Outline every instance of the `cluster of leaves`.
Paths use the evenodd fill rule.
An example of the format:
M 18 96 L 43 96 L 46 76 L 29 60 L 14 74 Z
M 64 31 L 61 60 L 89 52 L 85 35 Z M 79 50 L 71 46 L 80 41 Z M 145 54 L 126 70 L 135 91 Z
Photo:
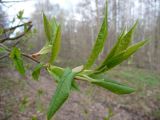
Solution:
M 104 78 L 103 75 L 105 72 L 111 69 L 121 63 L 125 60 L 127 59 L 147 42 L 146 40 L 138 42 L 138 43 L 131 45 L 133 34 L 135 30 L 137 23 L 137 22 L 134 24 L 132 28 L 128 31 L 125 30 L 120 34 L 116 43 L 107 56 L 104 60 L 97 68 L 91 69 L 102 50 L 107 39 L 108 32 L 107 3 L 106 6 L 104 18 L 99 32 L 91 53 L 86 63 L 86 64 L 77 67 L 73 69 L 69 68 L 62 68 L 54 65 L 54 63 L 58 55 L 60 49 L 61 37 L 61 26 L 57 23 L 55 18 L 48 20 L 44 13 L 43 15 L 44 27 L 44 28 L 46 36 L 46 42 L 44 46 L 40 51 L 36 53 L 29 57 L 37 58 L 39 56 L 47 55 L 49 56 L 47 62 L 40 61 L 36 66 L 33 71 L 32 73 L 33 79 L 38 80 L 39 78 L 40 72 L 42 68 L 45 68 L 48 72 L 53 77 L 57 84 L 57 88 L 50 102 L 48 109 L 47 115 L 47 119 L 50 120 L 68 98 L 72 90 L 79 90 L 79 87 L 75 80 L 81 80 L 89 82 L 89 83 L 97 85 L 110 91 L 117 94 L 127 94 L 131 93 L 135 91 L 134 89 L 128 86 L 122 84 L 116 81 Z M 23 65 L 22 55 L 21 50 L 15 47 L 11 50 L 10 54 L 10 58 L 12 59 L 15 66 L 18 71 L 23 75 L 25 74 L 25 69 Z M 19 16 L 21 19 L 21 14 L 23 14 L 22 12 Z

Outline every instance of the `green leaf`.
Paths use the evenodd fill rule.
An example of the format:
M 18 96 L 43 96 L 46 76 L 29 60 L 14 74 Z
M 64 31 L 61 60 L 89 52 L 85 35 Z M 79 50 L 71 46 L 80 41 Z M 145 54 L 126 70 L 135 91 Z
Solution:
M 17 18 L 21 20 L 23 16 L 24 12 L 24 10 L 20 10 L 17 15 Z
M 105 80 L 99 80 L 101 79 L 97 80 L 96 80 L 92 82 L 94 84 L 104 88 L 114 93 L 119 94 L 129 94 L 135 91 L 136 90 L 132 88 L 122 84 L 118 83 Z
M 34 80 L 38 80 L 40 73 L 41 69 L 43 66 L 43 64 L 37 64 L 32 73 L 32 76 Z
M 121 84 L 116 81 L 108 79 L 109 78 L 99 79 L 94 79 L 94 77 L 100 77 L 96 75 L 92 75 L 92 77 L 85 75 L 81 76 L 83 77 L 89 81 L 93 84 L 97 85 L 106 89 L 114 93 L 119 94 L 127 94 L 131 93 L 135 91 L 134 89 L 125 85 Z
M 105 18 L 104 16 L 103 22 L 101 26 L 101 28 L 98 35 L 95 43 L 91 53 L 89 57 L 87 62 L 84 67 L 86 69 L 90 68 L 94 63 L 102 50 L 104 46 L 108 33 L 108 25 L 107 18 L 108 20 L 107 15 L 107 1 L 106 3 Z
M 58 25 L 56 21 L 55 17 L 53 17 L 50 22 L 52 33 L 51 31 L 52 35 L 51 33 L 52 38 L 52 42 L 54 42 L 54 37 L 56 34 L 56 30 L 57 32 Z M 51 42 L 51 44 L 52 44 L 52 43 Z
M 59 67 L 53 66 L 49 66 L 47 69 L 47 70 L 51 76 L 53 76 L 54 79 L 57 83 L 59 81 L 64 72 L 64 69 L 63 69 Z
M 115 55 L 121 52 L 122 51 L 127 49 L 130 44 L 132 40 L 133 34 L 138 23 L 138 20 L 129 31 L 129 32 L 124 35 L 122 33 L 122 35 L 117 44 L 116 48 Z
M 96 70 L 98 71 L 94 73 L 98 73 L 98 74 L 106 71 L 112 68 L 121 63 L 125 60 L 127 59 L 139 49 L 146 43 L 147 43 L 147 40 L 143 40 L 145 41 L 141 41 L 133 45 L 132 45 L 125 50 L 123 51 L 117 55 L 113 57 L 106 61 L 105 65 L 102 66 L 100 70 Z
M 52 64 L 55 60 L 59 52 L 61 41 L 61 29 L 60 25 L 59 25 L 56 32 L 55 38 L 52 44 L 51 56 L 50 57 L 49 63 Z
M 144 41 L 141 41 L 132 45 L 129 47 L 127 49 L 124 55 L 124 58 L 127 59 L 129 57 L 143 46 L 150 41 L 146 40 L 142 40 Z
M 73 90 L 80 91 L 80 90 L 79 86 L 75 80 L 72 81 L 72 85 L 71 89 Z
M 41 55 L 46 54 L 50 52 L 51 52 L 52 46 L 53 45 L 48 44 L 50 45 L 47 44 L 37 53 Z
M 53 46 L 57 46 L 55 45 L 56 41 L 55 43 L 56 39 L 56 35 L 58 26 L 56 22 L 56 20 L 53 16 L 52 20 L 49 21 L 45 15 L 46 14 L 43 14 L 44 28 L 47 39 L 48 40 L 46 44 L 46 45 L 37 53 L 41 55 L 49 53 L 52 51 Z
M 123 51 L 117 55 L 113 57 L 109 60 L 107 62 L 105 66 L 102 68 L 104 68 L 103 72 L 104 71 L 108 70 L 119 64 L 123 61 L 125 60 L 124 57 L 125 51 Z
M 23 63 L 23 61 L 21 56 L 21 52 L 18 48 L 14 47 L 16 48 L 13 48 L 10 54 L 10 58 L 12 59 L 14 64 L 16 68 L 19 72 L 20 74 L 24 75 L 25 73 L 25 69 Z
M 105 74 L 93 74 L 88 76 L 94 79 L 102 79 L 103 77 L 104 81 L 109 82 L 115 83 L 118 84 L 120 83 L 116 81 L 111 79 Z
M 52 29 L 49 21 L 44 13 L 43 14 L 43 21 L 45 33 L 47 38 L 49 44 L 52 40 Z
M 54 95 L 51 100 L 47 114 L 47 119 L 50 120 L 51 120 L 52 116 L 56 113 L 57 109 L 58 111 L 59 109 L 67 99 L 70 93 L 71 89 L 71 84 L 73 79 L 75 75 L 75 73 L 73 73 L 71 69 L 67 68 L 68 69 L 65 69 L 63 74 L 59 82 L 56 90 Z
M 117 42 L 108 55 L 104 60 L 102 63 L 96 70 L 99 70 L 103 68 L 104 66 L 108 61 L 109 60 L 113 57 L 118 55 L 122 52 L 127 49 L 132 40 L 133 34 L 138 22 L 137 21 L 129 31 L 128 33 L 125 33 L 125 28 L 123 31 L 120 35 Z
M 115 53 L 118 46 L 120 42 L 125 35 L 126 33 L 126 29 L 124 29 L 120 35 L 119 34 L 118 41 L 112 49 L 108 55 L 106 59 L 108 60 L 109 59 L 113 57 L 114 55 L 115 57 Z M 106 60 L 105 59 L 105 61 L 106 61 Z
M 147 42 L 146 40 L 142 41 L 141 41 L 129 47 L 123 52 L 122 52 L 118 55 L 114 57 L 107 62 L 107 67 L 110 69 L 117 65 L 121 63 L 125 60 L 127 59 L 133 54 Z
M 54 80 L 58 83 L 60 79 L 64 72 L 64 69 L 61 68 L 56 66 L 51 66 L 47 68 L 47 70 L 52 77 L 53 75 Z M 75 80 L 73 80 L 72 83 L 72 89 L 75 90 L 79 90 L 79 87 Z M 74 72 L 74 71 L 73 70 L 73 72 Z

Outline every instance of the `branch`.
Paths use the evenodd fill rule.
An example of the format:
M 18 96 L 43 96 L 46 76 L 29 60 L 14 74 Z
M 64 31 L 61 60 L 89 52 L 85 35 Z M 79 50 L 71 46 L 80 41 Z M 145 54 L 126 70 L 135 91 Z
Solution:
M 29 26 L 26 31 L 25 31 L 19 35 L 15 37 L 11 38 L 9 37 L 3 38 L 5 39 L 0 40 L 0 43 L 2 43 L 6 41 L 12 40 L 16 40 L 24 36 L 29 32 L 32 27 L 32 24 L 29 22 L 28 21 Z M 16 26 L 12 28 L 11 27 L 10 30 L 13 29 L 12 30 L 17 28 L 15 28 Z M 18 27 L 23 26 L 26 24 L 21 24 L 23 25 L 19 25 Z M 9 29 L 8 29 L 8 30 L 9 30 Z
M 32 60 L 38 63 L 40 63 L 40 61 L 39 61 L 30 55 L 23 53 L 22 52 L 22 56 L 23 56 Z
M 25 25 L 31 25 L 32 23 L 30 20 L 29 22 L 18 25 L 10 28 L 4 29 L 3 33 L 13 30 L 14 30 L 19 27 L 21 27 Z
M 40 61 L 38 61 L 38 60 L 34 58 L 30 55 L 23 53 L 21 55 L 32 60 L 33 61 L 37 63 L 40 63 Z M 6 54 L 0 57 L 0 61 L 1 60 L 9 56 L 9 52 L 8 54 Z
M 34 61 L 38 63 L 40 63 L 40 61 L 39 61 L 31 55 L 24 53 L 21 54 L 21 55 Z M 0 42 L 0 46 L 1 46 L 6 49 L 9 53 L 4 55 L 0 57 L 0 60 L 4 58 L 9 56 L 9 54 L 11 51 L 11 49 L 7 48 L 2 44 Z

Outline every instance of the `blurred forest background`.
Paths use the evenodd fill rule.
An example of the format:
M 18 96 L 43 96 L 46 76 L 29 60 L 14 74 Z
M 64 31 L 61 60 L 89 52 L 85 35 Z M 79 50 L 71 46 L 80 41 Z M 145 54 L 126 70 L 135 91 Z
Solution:
M 26 11 L 29 15 L 25 18 L 33 21 L 33 26 L 37 29 L 37 33 L 34 38 L 29 40 L 28 44 L 32 47 L 33 51 L 38 50 L 42 47 L 45 40 L 42 17 L 42 10 L 49 18 L 55 16 L 58 21 L 62 26 L 62 35 L 63 33 L 61 52 L 58 62 L 65 65 L 72 64 L 78 65 L 84 63 L 91 50 L 103 18 L 103 12 L 105 0 L 85 0 L 77 1 L 74 6 L 63 7 L 63 1 L 62 5 L 48 0 L 43 0 L 39 1 L 33 0 L 34 2 L 28 2 L 23 1 L 23 6 L 19 5 L 20 9 L 16 4 L 20 4 L 15 2 L 8 6 L 9 8 L 2 4 L 0 6 L 0 21 L 1 25 L 5 26 L 9 26 L 9 23 L 13 17 L 18 13 L 14 12 L 14 9 L 18 10 L 16 9 L 22 10 L 24 5 L 29 6 L 28 10 L 24 10 L 24 16 Z M 113 0 L 109 0 L 109 11 L 108 9 L 109 17 L 108 21 L 109 25 L 109 34 L 105 49 L 101 55 L 100 60 L 105 57 L 108 52 L 113 46 L 117 38 L 120 33 L 125 27 L 129 29 L 138 19 L 139 23 L 134 36 L 134 42 L 138 42 L 138 41 L 146 39 L 151 40 L 150 44 L 146 46 L 135 55 L 126 62 L 125 65 L 130 65 L 142 68 L 145 68 L 153 70 L 160 70 L 160 34 L 159 36 L 160 30 L 160 1 L 158 0 Z M 34 11 L 30 12 L 30 4 L 33 4 Z M 11 13 L 8 13 L 9 9 L 14 6 L 15 4 L 17 8 L 13 8 Z M 1 8 L 5 7 L 5 11 Z
M 111 120 L 160 120 L 160 103 L 158 102 L 160 99 L 160 94 L 159 90 L 160 86 L 160 13 L 160 0 L 108 0 L 108 13 L 109 35 L 104 49 L 97 62 L 98 63 L 105 58 L 107 54 L 111 49 L 116 41 L 120 33 L 125 27 L 128 29 L 138 20 L 138 25 L 133 39 L 133 43 L 146 39 L 150 40 L 149 44 L 146 45 L 130 58 L 126 62 L 122 63 L 120 68 L 115 69 L 107 74 L 112 78 L 115 78 L 137 88 L 141 92 L 127 97 L 112 96 L 110 93 L 104 94 L 103 89 L 99 92 L 92 86 L 87 87 L 83 84 L 81 85 L 86 87 L 80 96 L 74 95 L 71 100 L 62 112 L 58 114 L 55 120 L 109 120 L 104 116 L 110 112 L 99 112 L 102 110 L 106 111 L 106 107 L 110 108 L 117 107 L 112 111 L 117 113 Z M 59 0 L 59 3 L 54 0 L 25 0 L 18 1 L 0 0 L 0 28 L 7 28 L 19 24 L 16 20 L 12 22 L 18 11 L 25 9 L 24 10 L 24 21 L 32 21 L 33 25 L 32 29 L 36 31 L 32 36 L 25 38 L 24 42 L 20 46 L 25 52 L 33 53 L 39 50 L 44 44 L 46 39 L 44 34 L 42 12 L 44 12 L 48 18 L 52 18 L 54 15 L 62 27 L 62 44 L 59 57 L 55 63 L 61 66 L 70 66 L 74 67 L 85 63 L 93 45 L 99 30 L 103 17 L 103 13 L 105 5 L 105 0 L 73 0 L 75 1 L 67 0 Z M 10 86 L 10 92 L 15 91 L 11 88 L 17 86 L 17 84 L 7 83 L 5 79 L 13 79 L 12 75 L 19 76 L 13 71 L 4 75 L 7 71 L 2 69 L 4 64 L 9 63 L 5 60 L 1 60 L 0 63 L 1 68 L 0 73 L 1 80 L 0 81 L 0 120 L 27 120 L 24 114 L 20 114 L 25 118 L 19 117 L 19 113 L 11 111 L 10 106 L 15 106 L 11 104 L 7 106 L 2 102 L 6 102 L 5 94 L 9 95 L 8 89 L 9 88 L 3 86 Z M 36 87 L 42 89 L 47 93 L 46 87 L 48 88 L 53 87 L 47 83 L 41 82 L 38 84 L 34 82 L 33 83 Z M 72 114 L 68 117 L 67 107 L 72 106 L 73 101 L 74 102 Z M 24 93 L 14 101 L 23 100 Z M 103 98 L 93 97 L 97 94 L 104 96 Z M 77 108 L 75 103 L 82 105 L 83 108 Z M 5 116 L 12 116 L 12 112 L 18 115 L 11 118 Z M 82 116 L 78 109 L 82 110 L 85 109 Z M 40 79 L 51 79 L 44 76 Z M 53 89 L 49 89 L 51 96 Z M 28 115 L 33 116 L 33 114 L 27 112 Z M 21 77 L 15 77 L 15 79 L 21 79 Z M 17 87 L 14 94 L 17 95 Z M 27 106 L 33 106 L 32 102 Z M 22 29 L 18 29 L 14 34 L 19 31 Z M 94 109 L 91 103 L 95 104 Z M 37 112 L 38 116 L 43 116 Z M 40 117 L 36 120 L 44 119 Z M 6 44 L 10 44 L 9 40 Z M 10 95 L 10 99 L 14 96 Z M 73 116 L 77 114 L 80 116 Z M 1 35 L 0 38 L 4 38 Z M 88 94 L 85 94 L 86 90 Z M 25 96 L 31 96 L 32 91 L 30 95 Z M 115 103 L 111 103 L 115 100 Z M 126 105 L 132 106 L 130 107 L 124 105 Z M 65 114 L 63 116 L 59 114 Z M 31 111 L 35 114 L 31 109 Z

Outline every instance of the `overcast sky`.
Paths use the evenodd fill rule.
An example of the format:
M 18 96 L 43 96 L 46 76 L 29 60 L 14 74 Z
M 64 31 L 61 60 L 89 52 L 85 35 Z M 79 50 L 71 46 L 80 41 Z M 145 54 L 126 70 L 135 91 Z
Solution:
M 7 12 L 8 16 L 13 17 L 19 12 L 17 11 L 24 10 L 24 17 L 28 17 L 34 12 L 35 8 L 34 6 L 35 4 L 38 0 L 26 0 L 25 2 L 9 3 L 5 4 L 5 6 L 3 6 L 4 10 Z M 63 9 L 67 9 L 67 10 L 71 9 L 71 8 L 76 6 L 76 4 L 81 0 L 50 0 L 51 3 L 55 4 L 59 4 L 61 8 L 62 7 Z M 6 1 L 14 1 L 12 0 L 3 0 Z M 42 0 L 44 1 L 46 0 Z

